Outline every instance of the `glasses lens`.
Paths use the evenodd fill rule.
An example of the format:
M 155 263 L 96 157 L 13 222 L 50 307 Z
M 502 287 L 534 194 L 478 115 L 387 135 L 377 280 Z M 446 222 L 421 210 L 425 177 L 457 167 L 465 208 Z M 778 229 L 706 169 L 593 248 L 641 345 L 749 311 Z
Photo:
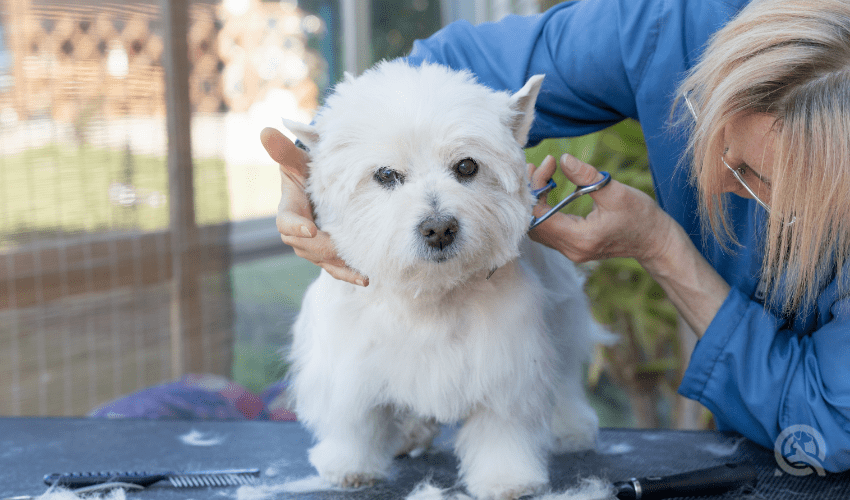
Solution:
M 737 170 L 733 168 L 728 164 L 723 156 L 721 156 L 721 160 L 726 167 L 730 170 L 736 179 L 745 189 L 757 202 L 762 207 L 769 212 L 770 208 L 762 199 L 748 184 Z M 762 196 L 766 196 L 765 192 Z

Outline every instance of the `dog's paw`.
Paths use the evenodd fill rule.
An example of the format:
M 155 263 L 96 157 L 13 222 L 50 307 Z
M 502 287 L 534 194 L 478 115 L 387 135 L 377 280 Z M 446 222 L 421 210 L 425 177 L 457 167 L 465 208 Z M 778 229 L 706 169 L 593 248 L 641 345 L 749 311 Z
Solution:
M 371 487 L 382 478 L 379 476 L 373 474 L 363 473 L 349 473 L 335 479 L 329 479 L 331 483 L 343 488 L 356 488 Z
M 507 452 L 502 458 L 492 457 L 478 462 L 475 467 L 466 470 L 464 474 L 464 482 L 469 493 L 478 500 L 512 500 L 522 497 L 539 493 L 548 487 L 548 475 L 545 461 L 542 456 L 527 455 L 516 461 L 516 457 L 520 455 L 522 450 L 516 450 L 519 452 L 511 454 Z
M 392 457 L 372 450 L 365 450 L 364 447 L 348 443 L 322 441 L 311 449 L 309 453 L 309 460 L 316 469 L 321 477 L 335 486 L 346 488 L 355 488 L 371 486 L 385 477 Z
M 505 484 L 491 485 L 468 485 L 469 492 L 478 500 L 515 500 L 524 497 L 538 494 L 545 490 L 548 485 L 545 481 L 541 483 L 534 483 L 519 485 L 509 485 Z
M 554 453 L 565 453 L 595 449 L 597 444 L 598 430 L 598 419 L 594 411 L 589 405 L 575 404 L 566 411 L 562 407 L 560 412 L 556 413 L 552 420 L 551 427 L 554 439 Z

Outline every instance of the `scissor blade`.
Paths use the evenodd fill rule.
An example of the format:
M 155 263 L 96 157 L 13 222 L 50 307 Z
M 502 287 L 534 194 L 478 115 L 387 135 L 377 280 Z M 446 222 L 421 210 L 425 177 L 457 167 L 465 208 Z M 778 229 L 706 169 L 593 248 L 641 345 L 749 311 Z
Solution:
M 607 172 L 599 172 L 603 175 L 603 179 L 595 183 L 585 186 L 579 186 L 568 196 L 559 202 L 552 208 L 539 218 L 532 217 L 529 230 L 533 229 L 570 203 L 574 201 L 583 195 L 599 190 L 610 182 L 611 178 L 610 174 Z

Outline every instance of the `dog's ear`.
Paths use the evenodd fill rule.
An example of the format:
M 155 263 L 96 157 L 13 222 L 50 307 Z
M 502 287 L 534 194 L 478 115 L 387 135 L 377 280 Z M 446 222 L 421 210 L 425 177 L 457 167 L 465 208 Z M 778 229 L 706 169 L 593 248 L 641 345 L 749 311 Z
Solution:
M 308 149 L 313 150 L 319 141 L 319 135 L 315 127 L 310 125 L 285 119 L 283 119 L 284 126 L 292 132 Z
M 512 96 L 510 107 L 515 114 L 511 126 L 515 138 L 522 148 L 526 145 L 528 138 L 529 131 L 534 120 L 534 112 L 535 104 L 545 75 L 533 75 L 526 83 L 523 87 Z

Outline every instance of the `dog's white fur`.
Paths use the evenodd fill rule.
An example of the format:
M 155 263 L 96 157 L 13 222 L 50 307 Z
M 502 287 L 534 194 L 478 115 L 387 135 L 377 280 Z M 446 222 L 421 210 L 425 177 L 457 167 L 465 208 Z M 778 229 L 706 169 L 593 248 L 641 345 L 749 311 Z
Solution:
M 317 442 L 308 455 L 321 476 L 346 487 L 367 484 L 386 476 L 394 455 L 427 449 L 438 430 L 438 424 L 464 420 L 455 444 L 462 477 L 470 493 L 478 498 L 513 498 L 539 490 L 548 483 L 547 460 L 549 452 L 594 447 L 598 420 L 584 397 L 581 369 L 598 331 L 589 314 L 578 273 L 563 256 L 526 239 L 533 202 L 523 152 L 543 76 L 535 76 L 516 94 L 496 92 L 476 83 L 471 74 L 429 64 L 414 68 L 402 62 L 389 62 L 339 84 L 312 126 L 285 123 L 310 148 L 311 160 L 307 191 L 314 206 L 317 225 L 331 235 L 340 257 L 371 280 L 366 289 L 336 280 L 324 271 L 310 287 L 295 325 L 291 355 L 291 389 L 298 418 L 314 432 Z M 444 247 L 430 247 L 418 229 L 423 220 L 456 218 L 454 241 Z M 455 164 L 471 157 L 479 167 L 471 179 L 453 172 Z M 399 173 L 403 180 L 383 186 L 374 175 L 384 166 Z

